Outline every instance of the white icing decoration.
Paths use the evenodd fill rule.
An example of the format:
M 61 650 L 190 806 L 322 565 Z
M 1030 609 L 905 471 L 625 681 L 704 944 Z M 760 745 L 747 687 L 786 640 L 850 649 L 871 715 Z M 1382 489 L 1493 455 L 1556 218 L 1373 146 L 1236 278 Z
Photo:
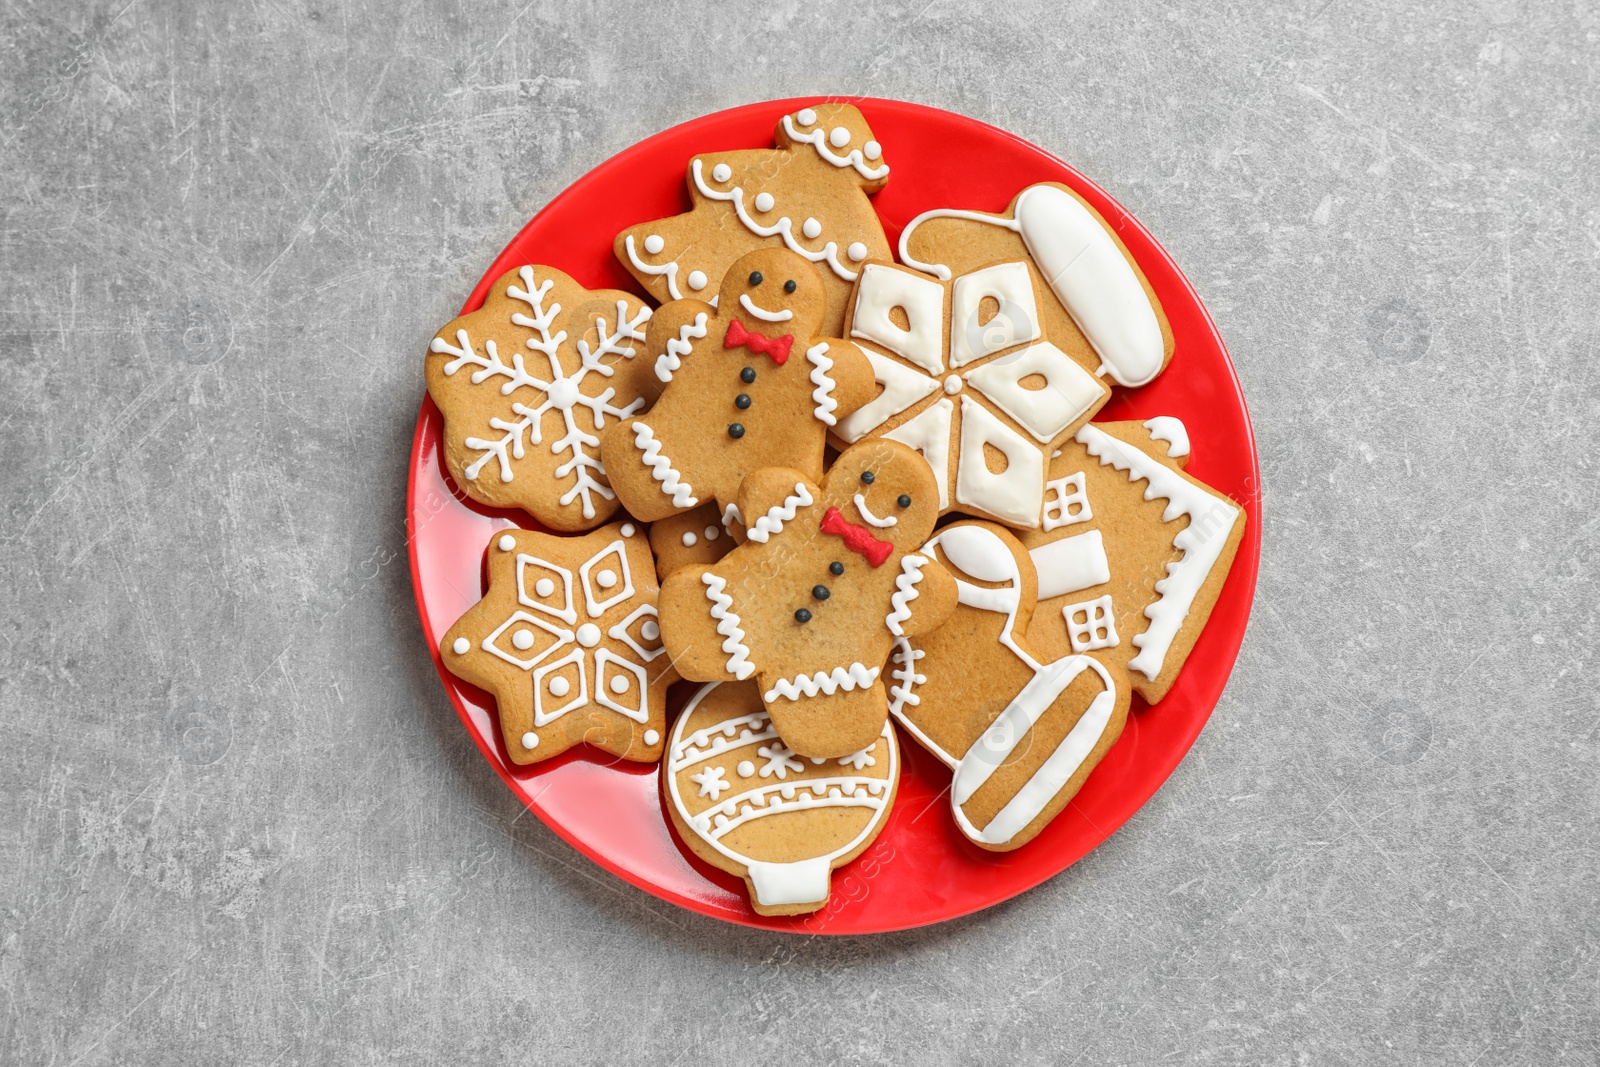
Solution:
M 598 626 L 592 623 L 585 623 L 576 630 L 576 638 L 579 644 L 586 648 L 591 648 L 598 644 L 601 634 Z
M 460 655 L 466 654 L 471 649 L 471 643 L 466 637 L 458 637 L 452 644 L 452 649 L 455 654 Z
M 1038 449 L 1008 427 L 997 417 L 967 396 L 962 396 L 962 422 L 955 491 L 956 502 L 978 508 L 1007 522 L 1022 527 L 1039 526 L 1043 500 L 1044 458 Z M 986 443 L 1003 452 L 1007 459 L 1007 468 L 997 476 L 988 470 L 982 451 Z
M 820 236 L 822 229 L 820 222 L 815 217 L 809 217 L 802 223 L 802 232 L 805 237 L 809 239 L 815 239 Z
M 756 753 L 766 761 L 760 769 L 759 775 L 763 778 L 775 776 L 782 781 L 790 771 L 803 771 L 803 765 L 795 758 L 796 754 L 780 741 L 775 741 L 772 745 L 759 747 Z
M 1167 454 L 1169 458 L 1177 459 L 1190 455 L 1190 443 L 1185 424 L 1175 416 L 1158 416 L 1142 423 L 1143 427 L 1148 430 L 1152 439 L 1167 443 Z
M 717 540 L 721 532 L 719 528 L 715 526 L 708 526 L 704 528 L 702 535 L 707 542 L 711 542 Z
M 704 290 L 708 282 L 707 274 L 700 270 L 696 269 L 690 271 L 687 277 L 687 283 L 691 290 L 698 291 Z
M 552 695 L 559 697 L 565 696 L 570 691 L 570 684 L 565 678 L 559 677 L 555 677 L 550 680 L 547 687 Z
M 782 120 L 785 132 L 793 141 L 811 143 L 821 158 L 839 168 L 851 166 L 864 178 L 875 181 L 887 176 L 890 169 L 887 164 L 874 168 L 866 162 L 860 149 L 854 149 L 842 157 L 831 151 L 825 143 L 825 133 L 820 129 L 814 129 L 808 134 L 800 134 L 786 114 Z M 843 147 L 842 143 L 835 143 L 833 147 Z M 848 130 L 845 134 L 848 142 Z
M 838 758 L 837 763 L 841 766 L 847 766 L 859 771 L 867 767 L 876 765 L 876 759 L 872 756 L 870 747 Z M 826 761 L 820 758 L 813 758 L 812 762 L 817 765 Z
M 698 536 L 692 531 L 685 531 L 681 537 L 681 542 L 684 547 L 694 547 L 698 542 Z
M 829 135 L 829 141 L 832 146 L 836 148 L 841 148 L 850 143 L 851 137 L 850 131 L 846 127 L 840 126 L 832 129 Z
M 696 314 L 693 322 L 681 324 L 678 336 L 667 340 L 664 353 L 657 358 L 654 368 L 657 379 L 668 384 L 672 379 L 674 372 L 681 368 L 681 358 L 693 349 L 693 339 L 705 338 L 707 330 L 707 314 L 702 312 Z
M 660 632 L 659 624 L 653 621 L 647 621 L 641 627 L 641 636 L 647 640 L 659 640 Z
M 748 540 L 764 544 L 772 535 L 781 531 L 785 523 L 793 521 L 798 508 L 811 505 L 815 502 L 804 483 L 797 482 L 793 494 L 786 496 L 782 504 L 773 506 L 751 526 L 747 530 Z
M 881 264 L 870 264 L 862 269 L 851 322 L 851 335 L 883 345 L 934 375 L 944 371 L 943 348 L 945 287 L 927 278 Z M 897 306 L 904 309 L 909 327 L 903 330 L 891 320 L 890 313 Z
M 720 183 L 725 183 L 731 179 L 732 175 L 732 171 L 728 164 L 724 163 L 719 163 L 714 166 L 712 170 L 712 176 L 714 180 Z
M 869 687 L 877 681 L 880 670 L 877 666 L 868 668 L 859 662 L 854 662 L 847 667 L 836 667 L 827 672 L 818 671 L 809 675 L 801 674 L 792 679 L 779 678 L 775 680 L 771 689 L 763 694 L 765 701 L 771 702 L 780 697 L 792 701 L 798 700 L 801 696 L 814 697 L 819 694 L 832 695 L 841 690 L 848 692 Z
M 647 696 L 648 678 L 644 668 L 619 657 L 604 648 L 595 652 L 595 667 L 597 674 L 595 692 L 597 702 L 641 724 L 647 723 L 649 716 L 646 704 Z M 639 694 L 639 706 L 633 709 L 614 699 L 613 695 L 620 696 L 631 691 Z M 608 668 L 615 668 L 625 673 L 607 674 Z
M 810 108 L 805 108 L 796 113 L 796 117 L 802 126 L 807 126 L 815 125 L 816 120 L 816 114 L 814 110 Z
M 669 295 L 673 300 L 682 299 L 683 295 L 677 286 L 677 273 L 679 266 L 675 260 L 664 264 L 656 265 L 645 262 L 636 253 L 633 236 L 629 233 L 624 240 L 624 247 L 630 263 L 633 268 L 647 275 L 665 277 Z
M 745 760 L 739 763 L 736 768 L 736 772 L 742 778 L 749 778 L 753 776 L 755 772 L 755 767 L 753 761 Z
M 897 428 L 882 435 L 887 439 L 898 441 L 919 451 L 928 462 L 933 472 L 938 489 L 941 511 L 950 507 L 948 468 L 948 459 L 954 404 L 947 398 L 942 397 L 926 409 Z
M 743 518 L 736 504 L 730 503 L 725 506 L 721 519 L 724 526 L 730 528 L 733 523 L 744 525 Z
M 946 394 L 951 395 L 959 394 L 964 384 L 963 380 L 960 375 L 952 373 L 945 378 L 943 382 L 943 388 Z
M 1042 444 L 1048 444 L 1087 412 L 1107 391 L 1102 384 L 1053 344 L 1045 341 L 967 372 L 964 379 L 1014 419 Z M 1047 380 L 1045 388 L 1035 390 L 1024 388 L 1019 382 L 1034 373 Z
M 646 620 L 640 625 L 640 636 L 645 641 L 658 643 L 660 635 L 659 625 L 656 621 L 657 611 L 654 604 L 646 603 L 640 605 L 626 617 L 606 631 L 608 636 L 624 643 L 647 664 L 665 651 L 659 644 L 653 649 L 646 648 L 631 636 L 631 626 L 642 617 Z
M 720 649 L 730 656 L 724 669 L 742 682 L 757 670 L 749 658 L 749 648 L 743 643 L 745 634 L 740 625 L 740 617 L 731 610 L 733 600 L 725 594 L 726 581 L 719 576 L 709 572 L 702 575 L 702 580 L 706 587 L 706 596 L 711 603 L 710 614 L 717 623 L 716 632 L 725 639 Z
M 1070 641 L 1075 652 L 1081 653 L 1118 645 L 1119 641 L 1114 624 L 1113 603 L 1111 595 L 1104 595 L 1094 600 L 1065 606 L 1062 610 L 1068 627 Z
M 661 738 L 659 731 L 652 729 L 647 729 L 643 735 L 643 740 L 646 745 L 653 746 L 659 743 Z
M 915 587 L 922 579 L 922 569 L 929 563 L 926 558 L 915 553 L 909 553 L 902 557 L 901 570 L 895 581 L 895 591 L 891 596 L 891 611 L 885 618 L 886 625 L 891 634 L 897 637 L 904 637 L 902 624 L 911 618 L 910 601 L 915 600 L 919 595 Z
M 868 140 L 863 147 L 864 157 L 869 160 L 876 160 L 881 157 L 882 152 L 881 145 L 875 140 Z
M 869 251 L 864 243 L 858 242 L 852 242 L 847 248 L 846 253 L 849 259 L 855 262 L 859 262 L 867 258 Z
M 520 739 L 522 745 L 524 749 L 532 750 L 538 746 L 539 742 L 537 734 L 530 731 L 523 734 Z
M 662 456 L 660 443 L 655 440 L 653 430 L 645 423 L 636 420 L 634 425 L 635 435 L 634 444 L 641 454 L 641 462 L 651 470 L 652 477 L 658 482 L 663 493 L 670 496 L 674 507 L 680 509 L 692 508 L 698 504 L 698 499 L 693 494 L 692 487 L 682 480 L 681 476 L 666 457 Z
M 1046 532 L 1092 519 L 1092 511 L 1087 496 L 1084 472 L 1078 472 L 1062 478 L 1047 481 L 1042 528 Z M 1060 456 L 1060 449 L 1054 455 Z
M 636 528 L 630 523 L 624 523 L 621 528 L 621 534 L 625 537 L 631 537 L 636 533 Z
M 1103 584 L 1110 580 L 1109 562 L 1104 547 L 1101 531 L 1094 530 L 1040 545 L 1029 552 L 1038 576 L 1037 598 L 1041 601 Z
M 709 796 L 714 801 L 720 798 L 722 792 L 734 787 L 724 779 L 725 769 L 719 766 L 712 766 L 699 773 L 690 775 L 690 780 L 699 786 L 698 796 L 703 797 Z
M 916 686 L 926 683 L 927 677 L 915 670 L 915 663 L 927 656 L 924 650 L 914 649 L 905 637 L 895 639 L 891 662 L 895 665 L 889 673 L 896 683 L 889 688 L 889 711 L 924 747 L 952 769 L 957 764 L 957 758 L 947 753 L 921 730 L 904 712 L 904 707 L 921 705 L 920 697 L 914 691 Z
M 857 274 L 839 262 L 836 242 L 828 242 L 822 249 L 813 251 L 800 244 L 793 234 L 791 221 L 786 215 L 778 218 L 770 226 L 761 224 L 752 218 L 744 207 L 742 186 L 735 186 L 724 193 L 705 184 L 701 176 L 701 161 L 697 158 L 691 162 L 691 177 L 700 193 L 710 199 L 731 203 L 740 222 L 753 233 L 760 237 L 781 236 L 786 247 L 814 263 L 825 263 L 842 281 L 855 282 Z
M 516 630 L 512 635 L 512 642 L 515 647 L 520 650 L 525 651 L 531 648 L 535 639 L 532 631 L 525 629 Z
M 649 254 L 654 255 L 658 254 L 663 250 L 664 244 L 663 238 L 658 235 L 653 234 L 646 237 L 644 243 L 645 251 Z
M 596 584 L 603 589 L 609 589 L 615 586 L 617 582 L 617 577 L 613 571 L 607 569 L 597 573 L 595 577 Z
M 924 222 L 934 218 L 953 218 L 990 224 L 1016 232 L 1020 231 L 1020 225 L 1013 220 L 1001 218 L 988 214 L 974 211 L 955 209 L 934 209 L 921 213 L 910 221 L 902 232 L 898 247 L 900 262 L 906 266 L 946 281 L 951 279 L 952 273 L 948 266 L 916 260 L 909 252 L 909 242 L 916 229 Z
M 553 580 L 548 578 L 541 578 L 535 582 L 535 591 L 538 596 L 543 597 L 551 596 L 555 590 L 555 584 Z
M 763 321 L 772 323 L 789 321 L 793 316 L 792 310 L 784 309 L 774 312 L 762 308 L 751 301 L 748 294 L 741 294 L 739 300 L 740 305 L 746 312 Z
M 555 285 L 550 279 L 536 284 L 533 269 L 525 265 L 518 273 L 526 288 L 508 284 L 506 295 L 527 304 L 533 316 L 513 313 L 511 323 L 534 330 L 537 336 L 526 339 L 526 347 L 543 355 L 550 369 L 550 380 L 538 378 L 526 369 L 522 353 L 513 353 L 509 367 L 501 360 L 494 340 L 485 341 L 483 356 L 473 349 L 467 330 L 457 329 L 457 347 L 436 336 L 430 344 L 430 351 L 456 356 L 441 369 L 449 377 L 466 365 L 477 367 L 470 379 L 474 385 L 494 376 L 508 379 L 499 389 L 505 397 L 524 387 L 543 393 L 543 400 L 535 406 L 515 401 L 510 410 L 520 417 L 514 421 L 491 416 L 489 425 L 503 434 L 497 439 L 463 438 L 463 445 L 482 454 L 462 471 L 467 480 L 475 480 L 491 458 L 497 460 L 502 483 L 514 480 L 511 460 L 525 457 L 524 434 L 528 444 L 542 444 L 542 416 L 551 409 L 561 413 L 566 432 L 549 445 L 555 456 L 571 451 L 571 458 L 554 468 L 555 479 L 575 478 L 574 485 L 557 499 L 565 507 L 581 497 L 584 518 L 596 516 L 593 495 L 616 499 L 609 486 L 595 477 L 604 475 L 603 465 L 586 449 L 598 449 L 598 433 L 607 418 L 626 419 L 645 405 L 644 396 L 635 397 L 623 407 L 613 405 L 614 388 L 592 397 L 584 394 L 580 386 L 591 373 L 611 378 L 614 369 L 601 361 L 616 354 L 631 360 L 636 352 L 625 342 L 645 340 L 643 329 L 652 312 L 644 306 L 630 320 L 626 301 L 617 301 L 614 332 L 608 330 L 606 317 L 596 316 L 597 346 L 592 350 L 586 340 L 578 340 L 579 368 L 570 375 L 562 369 L 557 349 L 567 338 L 566 331 L 551 332 L 560 304 L 544 305 L 544 298 Z M 596 433 L 581 430 L 573 414 L 578 406 L 590 410 Z
M 583 648 L 574 648 L 568 655 L 559 660 L 539 668 L 533 673 L 532 682 L 534 689 L 534 726 L 542 728 L 569 712 L 585 706 L 589 703 L 587 677 L 583 670 L 584 652 Z M 579 690 L 572 700 L 553 710 L 545 710 L 543 697 L 546 690 L 545 679 L 554 673 L 574 665 L 578 667 Z M 565 678 L 554 677 L 547 688 L 551 695 L 560 698 L 570 692 L 570 687 Z
M 771 212 L 775 202 L 771 193 L 763 191 L 754 197 L 754 205 L 757 211 L 764 213 Z
M 880 518 L 872 513 L 868 507 L 863 493 L 856 493 L 853 498 L 853 502 L 860 516 L 868 525 L 878 528 L 889 528 L 898 524 L 898 517 L 888 516 Z
M 619 695 L 628 691 L 629 687 L 628 679 L 621 675 L 617 675 L 610 680 L 609 687 L 612 692 Z
M 967 274 L 955 280 L 951 290 L 951 335 L 948 363 L 953 368 L 1014 346 L 1035 341 L 1042 336 L 1031 273 L 1025 263 L 1019 261 L 999 264 Z M 995 299 L 999 306 L 997 314 L 985 324 L 979 325 L 980 306 L 985 297 Z
M 870 431 L 938 389 L 938 383 L 892 359 L 871 349 L 862 348 L 873 370 L 877 383 L 883 387 L 882 393 L 837 423 L 836 431 L 845 441 L 853 443 Z
M 551 562 L 528 554 L 519 554 L 515 562 L 519 603 L 534 609 L 554 616 L 569 624 L 576 624 L 577 614 L 574 608 L 572 589 L 573 575 L 570 571 Z M 550 597 L 555 591 L 555 582 L 549 577 L 539 578 L 533 584 L 534 596 L 529 595 L 527 585 L 528 568 L 540 568 L 561 579 L 563 590 L 562 603 L 558 606 L 545 603 L 540 598 Z
M 500 537 L 497 543 L 500 550 L 504 552 L 512 551 L 516 545 L 516 540 L 511 534 L 505 534 Z
M 839 405 L 832 394 L 836 386 L 829 373 L 835 365 L 833 360 L 828 356 L 829 346 L 826 342 L 820 342 L 806 351 L 806 358 L 813 368 L 808 379 L 816 386 L 812 393 L 814 408 L 814 417 L 828 426 L 835 426 L 837 421 L 833 413 Z
M 1180 560 L 1166 564 L 1166 576 L 1155 583 L 1158 599 L 1143 610 L 1150 626 L 1130 640 L 1141 650 L 1128 664 L 1130 670 L 1139 670 L 1151 682 L 1160 674 L 1168 650 L 1189 613 L 1194 600 L 1221 555 L 1241 512 L 1217 495 L 1189 481 L 1143 451 L 1108 435 L 1091 425 L 1082 426 L 1075 439 L 1103 464 L 1127 472 L 1130 481 L 1149 480 L 1143 499 L 1165 498 L 1168 502 L 1161 519 L 1166 523 L 1187 515 L 1189 524 L 1175 535 L 1172 544 L 1184 554 Z
M 614 540 L 579 568 L 579 577 L 584 593 L 587 613 L 590 618 L 597 618 L 611 607 L 634 596 L 634 591 L 624 543 L 620 540 Z M 615 567 L 621 571 L 622 588 L 616 592 L 602 595 L 595 594 L 597 584 L 602 590 L 614 588 L 617 576 L 612 573 L 612 583 L 608 585 L 599 581 L 591 581 L 591 571 L 608 556 L 615 556 Z

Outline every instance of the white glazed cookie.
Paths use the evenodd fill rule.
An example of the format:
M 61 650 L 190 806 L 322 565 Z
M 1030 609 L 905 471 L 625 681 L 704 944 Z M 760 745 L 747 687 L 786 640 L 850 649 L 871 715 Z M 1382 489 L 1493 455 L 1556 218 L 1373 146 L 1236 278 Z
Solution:
M 664 653 L 656 607 L 657 581 L 646 536 L 634 523 L 624 521 L 576 538 L 509 529 L 493 536 L 488 547 L 489 587 L 483 598 L 447 631 L 440 645 L 441 660 L 451 672 L 495 695 L 506 753 L 517 764 L 539 763 L 583 741 L 628 760 L 653 761 L 659 757 L 664 743 L 666 689 L 678 677 Z
M 869 847 L 885 824 L 894 799 L 900 768 L 894 729 L 886 723 L 871 744 L 838 758 L 804 758 L 787 747 L 774 728 L 755 683 L 728 682 L 705 685 L 695 694 L 674 725 L 662 772 L 672 821 L 684 842 L 706 862 L 745 879 L 754 909 L 765 916 L 815 912 L 827 903 L 833 871 Z
M 716 286 L 735 259 L 759 247 L 784 248 L 809 260 L 822 272 L 828 301 L 820 333 L 838 337 L 848 293 L 864 261 L 889 259 L 893 255 L 869 196 L 886 185 L 890 166 L 859 109 L 844 103 L 818 103 L 782 117 L 776 126 L 776 148 L 710 153 L 691 158 L 686 176 L 693 207 L 689 213 L 629 227 L 615 238 L 615 256 L 660 303 L 688 298 L 715 302 Z

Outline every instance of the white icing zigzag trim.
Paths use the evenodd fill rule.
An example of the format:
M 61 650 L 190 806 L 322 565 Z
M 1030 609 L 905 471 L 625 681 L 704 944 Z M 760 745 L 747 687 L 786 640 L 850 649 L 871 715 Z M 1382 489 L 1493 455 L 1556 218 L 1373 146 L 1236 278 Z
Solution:
M 676 281 L 678 265 L 675 260 L 659 266 L 644 263 L 636 254 L 633 237 L 630 233 L 625 239 L 625 250 L 633 267 L 646 274 L 657 276 L 665 275 L 670 296 L 675 300 L 683 298 Z
M 807 134 L 801 134 L 795 128 L 789 115 L 784 115 L 782 122 L 786 135 L 798 142 L 811 144 L 822 158 L 837 167 L 853 167 L 862 177 L 875 181 L 888 175 L 890 168 L 886 163 L 875 169 L 866 163 L 861 148 L 853 149 L 842 157 L 831 151 L 827 144 L 827 132 L 820 127 Z
M 695 732 L 681 742 L 682 749 L 674 748 L 669 763 L 669 771 L 674 774 L 698 762 L 718 756 L 728 751 L 775 739 L 779 736 L 765 711 L 729 720 Z
M 901 574 L 895 580 L 896 592 L 891 595 L 892 610 L 885 620 L 888 629 L 895 637 L 903 637 L 904 633 L 901 624 L 911 617 L 909 602 L 918 596 L 915 586 L 922 580 L 922 570 L 928 562 L 926 558 L 914 553 L 909 553 L 902 558 Z M 916 703 L 914 696 L 910 702 Z
M 703 195 L 710 199 L 732 203 L 739 219 L 752 233 L 764 237 L 780 235 L 789 249 L 815 263 L 825 262 L 842 281 L 854 282 L 858 275 L 840 263 L 837 257 L 837 243 L 830 241 L 819 251 L 811 251 L 793 238 L 791 220 L 786 216 L 781 217 L 771 226 L 762 226 L 747 213 L 744 205 L 742 188 L 736 185 L 726 193 L 719 192 L 707 186 L 702 177 L 702 161 L 697 157 L 691 163 L 691 173 L 696 186 Z M 658 269 L 650 272 L 657 273 L 663 272 Z
M 780 678 L 775 681 L 773 687 L 764 694 L 764 698 L 768 703 L 780 696 L 791 701 L 798 700 L 800 696 L 815 697 L 820 693 L 831 696 L 840 690 L 851 692 L 858 688 L 867 688 L 877 681 L 880 669 L 876 667 L 868 668 L 856 661 L 847 668 L 837 667 L 830 672 L 819 671 L 809 675 L 800 675 L 792 680 Z
M 1178 561 L 1166 565 L 1167 576 L 1154 583 L 1159 598 L 1143 610 L 1150 624 L 1143 633 L 1132 637 L 1132 644 L 1142 650 L 1129 663 L 1129 669 L 1139 671 L 1152 682 L 1161 672 L 1167 652 L 1193 606 L 1193 602 L 1221 554 L 1240 515 L 1239 509 L 1182 477 L 1146 453 L 1089 425 L 1080 429 L 1074 438 L 1103 464 L 1128 473 L 1129 481 L 1148 480 L 1144 500 L 1165 498 L 1168 502 L 1161 519 L 1167 523 L 1186 515 L 1190 523 L 1172 539 L 1175 547 L 1184 553 Z
M 793 520 L 798 507 L 811 505 L 814 501 L 805 484 L 796 482 L 794 494 L 787 496 L 782 505 L 773 506 L 751 526 L 747 529 L 747 536 L 750 541 L 766 543 L 771 535 L 781 532 L 784 524 Z
M 707 313 L 697 313 L 693 323 L 685 323 L 680 328 L 678 337 L 667 339 L 665 353 L 657 358 L 654 368 L 657 379 L 664 383 L 670 383 L 674 372 L 681 368 L 681 357 L 692 350 L 691 338 L 704 338 L 707 331 Z
M 814 405 L 814 416 L 829 427 L 835 426 L 837 421 L 833 413 L 838 407 L 837 401 L 832 395 L 836 384 L 829 375 L 834 366 L 834 361 L 826 355 L 830 347 L 824 341 L 807 350 L 806 358 L 814 367 L 808 379 L 816 386 L 812 394 Z
M 789 811 L 832 806 L 866 807 L 881 811 L 887 798 L 890 782 L 882 778 L 841 775 L 786 784 L 775 784 L 748 791 L 721 802 L 690 818 L 689 822 L 696 831 L 714 842 L 748 821 Z
M 732 600 L 724 591 L 727 582 L 719 576 L 708 572 L 702 575 L 702 580 L 706 587 L 706 597 L 713 603 L 709 613 L 717 622 L 717 633 L 725 638 L 721 648 L 730 657 L 725 666 L 726 671 L 740 680 L 746 680 L 756 669 L 749 659 L 749 649 L 743 642 L 745 634 L 740 625 L 740 617 L 731 610 Z
M 640 450 L 642 463 L 651 469 L 652 477 L 661 484 L 662 493 L 670 495 L 674 508 L 690 508 L 697 505 L 698 499 L 692 495 L 692 488 L 671 465 L 670 461 L 661 455 L 661 444 L 655 440 L 653 431 L 647 424 L 635 421 L 635 447 Z

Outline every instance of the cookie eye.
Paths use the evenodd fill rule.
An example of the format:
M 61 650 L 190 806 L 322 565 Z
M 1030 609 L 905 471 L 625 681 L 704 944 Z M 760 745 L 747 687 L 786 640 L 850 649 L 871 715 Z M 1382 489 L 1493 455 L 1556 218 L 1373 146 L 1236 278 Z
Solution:
M 763 280 L 763 276 L 758 270 L 749 274 L 748 284 L 752 287 L 759 286 Z
M 860 476 L 860 480 L 863 484 L 870 485 L 875 481 L 875 473 L 871 470 L 863 472 Z
M 785 292 L 791 294 L 795 292 L 798 284 L 792 279 L 785 282 L 783 288 Z
M 911 506 L 912 498 L 906 494 L 902 494 L 897 499 L 898 506 L 903 509 Z

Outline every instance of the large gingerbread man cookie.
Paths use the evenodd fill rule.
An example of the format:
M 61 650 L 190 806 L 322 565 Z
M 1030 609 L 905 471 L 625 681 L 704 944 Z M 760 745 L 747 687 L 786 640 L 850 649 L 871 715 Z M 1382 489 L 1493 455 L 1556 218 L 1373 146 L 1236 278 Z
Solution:
M 726 513 L 747 474 L 767 466 L 795 468 L 813 483 L 821 479 L 827 430 L 870 398 L 874 388 L 872 367 L 853 342 L 819 336 L 825 296 L 819 271 L 801 257 L 781 249 L 766 249 L 740 257 L 721 281 L 717 308 L 698 300 L 675 301 L 659 308 L 652 320 L 645 347 L 665 388 L 647 415 L 615 423 L 603 434 L 601 453 L 612 487 L 632 515 L 650 522 L 712 502 L 732 521 L 740 516 Z
M 795 469 L 768 468 L 749 476 L 738 495 L 738 506 L 747 519 L 747 541 L 713 566 L 678 569 L 664 581 L 660 602 L 662 639 L 680 675 L 696 681 L 756 680 L 773 726 L 788 747 L 806 758 L 838 758 L 867 747 L 880 732 L 887 714 L 887 694 L 879 674 L 896 638 L 933 630 L 955 608 L 956 584 L 938 563 L 916 551 L 931 534 L 939 509 L 932 471 L 916 452 L 895 442 L 871 441 L 841 453 L 821 488 Z
M 482 599 L 453 625 L 441 641 L 441 660 L 452 673 L 494 694 L 507 754 L 518 765 L 543 761 L 583 741 L 628 760 L 653 761 L 660 757 L 664 741 L 666 688 L 678 677 L 664 653 L 657 618 L 655 573 L 646 535 L 635 524 L 624 521 L 576 538 L 516 530 L 496 534 L 488 546 L 489 587 Z
M 813 262 L 823 272 L 826 308 L 820 332 L 838 336 L 848 294 L 863 262 L 891 259 L 892 251 L 868 196 L 886 185 L 889 168 L 868 124 L 854 105 L 821 102 L 779 119 L 775 148 L 696 155 L 688 165 L 688 187 L 694 208 L 688 213 L 631 227 L 617 236 L 614 251 L 621 262 L 658 301 L 712 298 L 713 288 L 735 259 L 759 247 L 785 248 Z

